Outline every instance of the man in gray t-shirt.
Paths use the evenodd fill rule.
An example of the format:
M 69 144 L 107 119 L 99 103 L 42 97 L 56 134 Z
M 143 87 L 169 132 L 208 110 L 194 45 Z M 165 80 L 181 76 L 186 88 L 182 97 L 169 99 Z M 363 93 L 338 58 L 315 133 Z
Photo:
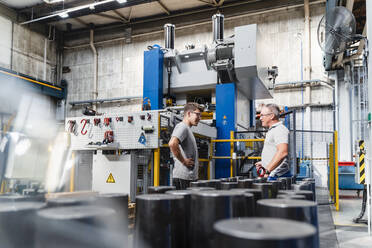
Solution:
M 187 103 L 184 108 L 184 117 L 182 122 L 176 125 L 173 131 L 171 139 L 169 143 L 169 147 L 174 157 L 175 162 L 173 172 L 173 182 L 177 189 L 185 189 L 190 186 L 190 182 L 198 179 L 198 153 L 196 141 L 191 129 L 192 126 L 197 126 L 200 120 L 201 114 L 203 108 L 199 104 L 195 103 Z
M 288 158 L 288 139 L 289 131 L 279 120 L 280 111 L 278 106 L 274 104 L 267 104 L 262 108 L 261 113 L 260 119 L 263 127 L 268 127 L 269 129 L 266 135 L 261 157 L 262 157 L 262 161 L 256 163 L 256 167 L 257 169 L 261 167 L 265 168 L 265 177 L 268 177 L 268 181 L 274 180 L 278 177 L 285 176 L 290 176 L 290 168 Z

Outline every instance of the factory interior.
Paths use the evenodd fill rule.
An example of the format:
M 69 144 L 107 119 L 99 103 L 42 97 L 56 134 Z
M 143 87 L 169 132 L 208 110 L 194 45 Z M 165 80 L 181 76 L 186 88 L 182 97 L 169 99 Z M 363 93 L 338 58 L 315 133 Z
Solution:
M 368 75 L 372 72 L 372 20 L 372 1 L 362 0 L 0 0 L 0 173 L 0 248 L 240 248 L 351 248 L 372 247 L 371 175 L 372 153 L 372 129 L 371 125 L 372 89 Z

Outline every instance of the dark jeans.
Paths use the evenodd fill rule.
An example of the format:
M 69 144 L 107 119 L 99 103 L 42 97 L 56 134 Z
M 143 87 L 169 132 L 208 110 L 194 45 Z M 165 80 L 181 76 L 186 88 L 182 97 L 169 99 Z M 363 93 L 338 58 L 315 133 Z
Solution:
M 176 188 L 178 190 L 184 190 L 188 188 L 189 186 L 190 188 L 190 182 L 191 184 L 192 180 L 186 180 L 178 178 L 173 178 L 173 184 Z

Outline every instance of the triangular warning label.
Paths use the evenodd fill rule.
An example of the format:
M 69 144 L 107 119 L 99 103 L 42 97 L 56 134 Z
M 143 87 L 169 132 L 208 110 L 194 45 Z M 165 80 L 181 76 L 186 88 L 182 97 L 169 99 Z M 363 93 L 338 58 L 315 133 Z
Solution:
M 112 174 L 113 173 L 110 173 L 106 181 L 106 183 L 115 183 L 115 180 Z

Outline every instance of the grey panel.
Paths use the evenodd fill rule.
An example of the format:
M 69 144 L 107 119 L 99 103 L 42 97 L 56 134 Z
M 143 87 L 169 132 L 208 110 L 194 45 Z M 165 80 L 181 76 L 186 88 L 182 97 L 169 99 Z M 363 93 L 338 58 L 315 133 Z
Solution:
M 77 164 L 75 178 L 75 190 L 77 191 L 88 190 L 88 191 L 92 190 L 92 173 L 93 155 L 93 151 L 76 151 L 77 155 Z
M 179 73 L 175 65 L 172 66 L 171 85 L 172 92 L 184 92 L 190 90 L 214 89 L 217 81 L 217 72 L 213 70 L 207 70 L 207 68 L 203 57 L 201 56 L 198 58 L 192 58 L 191 56 L 189 60 L 183 58 L 180 66 L 182 73 Z M 163 76 L 163 90 L 165 94 L 167 92 L 168 76 L 166 68 L 164 65 Z
M 238 27 L 235 27 L 234 31 L 235 35 L 235 66 L 234 66 L 236 75 L 239 82 L 237 84 L 238 89 L 242 91 L 249 99 L 259 99 L 272 98 L 272 97 L 266 86 L 262 81 L 266 79 L 268 75 L 267 72 L 267 68 L 257 64 L 258 59 L 256 42 L 257 42 L 257 24 L 252 24 Z

